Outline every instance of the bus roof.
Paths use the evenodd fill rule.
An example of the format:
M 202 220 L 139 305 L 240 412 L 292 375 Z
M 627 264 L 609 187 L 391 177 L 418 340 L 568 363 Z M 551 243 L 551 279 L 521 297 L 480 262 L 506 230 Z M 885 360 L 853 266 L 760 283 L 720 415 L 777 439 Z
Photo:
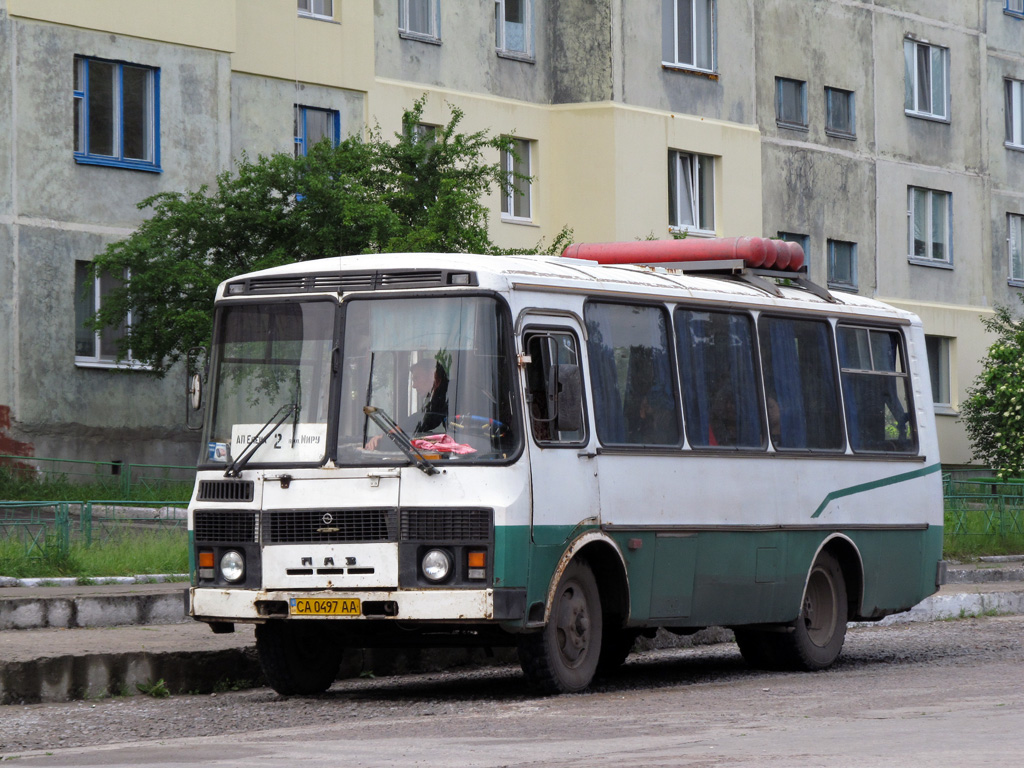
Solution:
M 513 290 L 527 290 L 630 295 L 667 300 L 686 299 L 789 306 L 804 309 L 816 308 L 916 322 L 914 314 L 871 298 L 851 293 L 824 290 L 825 297 L 796 286 L 773 285 L 771 292 L 735 275 L 725 268 L 716 273 L 624 264 L 611 265 L 560 256 L 421 253 L 391 253 L 341 256 L 293 263 L 232 277 L 219 286 L 216 298 L 342 292 L 376 289 L 450 286 L 458 283 L 426 280 L 422 275 L 474 274 L 476 287 L 507 293 Z M 353 274 L 368 279 L 376 274 L 376 282 L 345 281 L 343 276 Z M 231 285 L 245 285 L 244 290 L 228 290 Z

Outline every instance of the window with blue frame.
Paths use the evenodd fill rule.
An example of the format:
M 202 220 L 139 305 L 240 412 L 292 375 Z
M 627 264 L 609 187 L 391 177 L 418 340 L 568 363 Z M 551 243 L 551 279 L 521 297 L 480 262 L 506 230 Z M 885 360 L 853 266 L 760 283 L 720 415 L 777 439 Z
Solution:
M 1004 12 L 1008 14 L 1020 17 L 1024 17 L 1024 0 L 1005 0 Z
M 324 139 L 330 140 L 332 146 L 337 146 L 340 141 L 340 115 L 338 111 L 295 105 L 294 110 L 294 152 L 296 157 L 306 155 L 311 148 Z
M 135 64 L 77 56 L 74 60 L 74 156 L 77 163 L 103 165 L 150 171 L 160 171 L 159 136 L 159 69 Z

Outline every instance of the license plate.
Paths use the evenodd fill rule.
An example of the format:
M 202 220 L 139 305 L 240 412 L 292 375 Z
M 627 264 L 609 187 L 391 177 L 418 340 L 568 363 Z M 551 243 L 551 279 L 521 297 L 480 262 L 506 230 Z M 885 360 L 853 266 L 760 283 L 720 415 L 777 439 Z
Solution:
M 354 616 L 361 616 L 361 609 L 360 600 L 355 598 L 290 598 L 290 615 Z

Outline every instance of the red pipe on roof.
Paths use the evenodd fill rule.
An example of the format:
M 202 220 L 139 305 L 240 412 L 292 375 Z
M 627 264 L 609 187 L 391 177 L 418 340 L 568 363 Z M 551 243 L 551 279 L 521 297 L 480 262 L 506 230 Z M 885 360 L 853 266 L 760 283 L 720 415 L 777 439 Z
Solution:
M 569 245 L 562 253 L 563 257 L 576 258 L 594 261 L 603 264 L 648 264 L 729 260 L 742 260 L 745 267 L 797 271 L 803 267 L 804 253 L 799 243 L 756 237 L 738 237 L 734 238 L 687 238 L 679 240 L 650 240 L 606 243 L 582 243 Z

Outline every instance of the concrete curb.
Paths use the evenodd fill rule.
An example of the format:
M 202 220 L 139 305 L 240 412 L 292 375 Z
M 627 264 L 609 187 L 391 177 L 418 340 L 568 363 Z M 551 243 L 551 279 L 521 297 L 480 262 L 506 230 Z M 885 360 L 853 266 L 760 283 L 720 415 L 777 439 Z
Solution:
M 189 579 L 188 574 L 153 574 L 119 577 L 73 578 L 16 578 L 0 576 L 0 587 L 16 588 L 21 587 L 27 588 L 48 587 L 52 586 L 57 587 L 92 586 L 168 583 L 185 583 Z
M 184 589 L 172 593 L 158 594 L 105 596 L 101 595 L 44 598 L 30 597 L 0 600 L 0 630 L 27 630 L 45 628 L 74 629 L 134 625 L 159 625 L 185 622 Z

